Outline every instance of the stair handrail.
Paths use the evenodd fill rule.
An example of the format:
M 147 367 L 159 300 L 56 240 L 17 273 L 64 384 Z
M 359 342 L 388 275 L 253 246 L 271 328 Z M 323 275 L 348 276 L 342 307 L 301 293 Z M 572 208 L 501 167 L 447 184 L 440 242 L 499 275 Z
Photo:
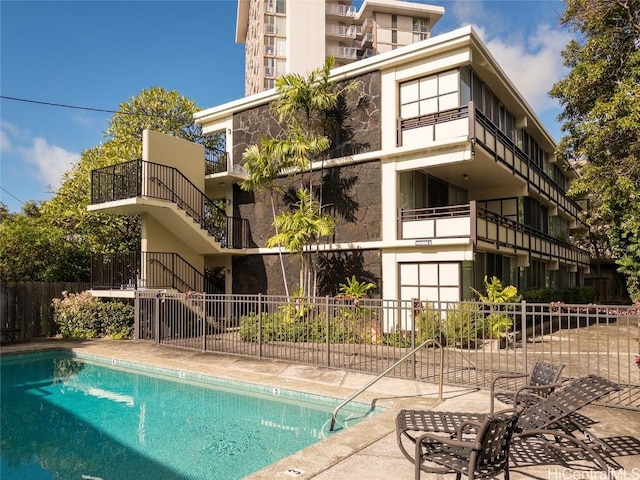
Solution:
M 176 167 L 140 159 L 132 160 L 101 168 L 92 171 L 92 202 L 94 202 L 94 177 L 98 172 L 107 171 L 114 171 L 119 168 L 125 168 L 130 165 L 138 165 L 138 171 L 145 165 L 162 170 L 169 171 L 169 177 L 183 182 L 188 189 L 184 192 L 175 190 L 159 177 L 155 175 L 148 176 L 149 180 L 156 182 L 160 186 L 168 191 L 170 198 L 156 197 L 164 200 L 168 200 L 179 206 L 183 205 L 182 209 L 189 212 L 196 222 L 220 243 L 225 247 L 229 247 L 229 221 L 246 223 L 246 220 L 240 218 L 227 216 L 225 211 L 207 197 L 203 191 L 199 188 Z M 189 191 L 195 193 L 195 197 L 202 200 L 202 204 L 194 205 L 183 195 Z M 149 195 L 149 192 L 143 191 L 142 185 L 140 181 L 136 184 L 136 195 Z M 212 220 L 206 216 L 207 209 L 214 215 L 219 215 L 220 221 Z M 226 225 L 218 225 L 215 223 L 226 223 Z M 115 196 L 109 200 L 116 200 Z M 239 248 L 246 248 L 245 244 Z
M 443 395 L 443 378 L 444 356 L 444 350 L 442 345 L 437 339 L 428 339 L 412 350 L 396 362 L 349 397 L 336 407 L 332 415 L 329 431 L 333 431 L 334 429 L 337 413 L 347 404 L 371 386 L 382 378 L 388 373 L 409 357 L 413 355 L 420 349 L 432 343 L 440 348 L 440 362 L 439 385 L 438 400 L 442 401 Z

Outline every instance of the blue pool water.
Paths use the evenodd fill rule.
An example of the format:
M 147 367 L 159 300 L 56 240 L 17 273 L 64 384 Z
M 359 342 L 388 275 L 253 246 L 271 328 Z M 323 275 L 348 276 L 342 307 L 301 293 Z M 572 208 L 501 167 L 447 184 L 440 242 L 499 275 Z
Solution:
M 178 372 L 134 365 L 90 357 L 79 358 L 65 352 L 5 356 L 1 358 L 0 419 L 0 476 L 1 480 L 24 479 L 71 479 L 88 480 L 151 479 L 155 480 L 238 479 L 318 441 L 328 435 L 328 422 L 338 400 L 225 381 Z M 369 406 L 354 404 L 350 410 L 341 411 L 340 418 L 351 418 L 350 425 L 370 415 Z

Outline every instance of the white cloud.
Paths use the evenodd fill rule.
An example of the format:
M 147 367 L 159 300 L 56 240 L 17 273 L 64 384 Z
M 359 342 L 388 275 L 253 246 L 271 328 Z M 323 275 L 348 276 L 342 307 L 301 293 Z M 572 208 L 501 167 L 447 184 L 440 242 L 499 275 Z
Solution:
M 560 53 L 569 40 L 570 34 L 551 29 L 549 25 L 539 25 L 533 34 L 519 41 L 510 41 L 510 39 L 494 38 L 486 40 L 487 46 L 507 75 L 535 110 L 541 112 L 558 106 L 558 102 L 547 95 L 554 83 L 562 78 L 565 70 Z
M 50 144 L 42 137 L 34 137 L 27 131 L 23 130 L 8 122 L 3 119 L 0 123 L 0 151 L 4 154 L 3 163 L 6 163 L 6 168 L 10 168 L 26 177 L 32 178 L 53 190 L 59 188 L 64 173 L 82 158 L 79 153 L 69 151 L 59 146 Z M 24 168 L 26 162 L 30 167 Z
M 554 83 L 561 79 L 566 72 L 562 62 L 561 52 L 569 41 L 571 34 L 555 29 L 548 24 L 542 23 L 527 31 L 515 29 L 503 11 L 489 7 L 483 2 L 459 1 L 454 3 L 450 11 L 461 25 L 472 25 L 506 74 L 532 107 L 538 113 L 558 108 L 557 101 L 549 97 L 548 93 Z
M 61 147 L 55 145 L 51 145 L 43 138 L 37 137 L 32 140 L 32 145 L 29 147 L 19 147 L 18 150 L 24 161 L 36 167 L 33 176 L 48 186 L 53 190 L 59 188 L 64 173 L 70 169 L 72 165 L 80 160 L 80 154 L 68 151 Z
M 18 135 L 18 130 L 15 126 L 4 120 L 0 120 L 0 152 L 4 152 L 6 153 L 12 151 L 13 147 L 13 143 L 12 138 Z

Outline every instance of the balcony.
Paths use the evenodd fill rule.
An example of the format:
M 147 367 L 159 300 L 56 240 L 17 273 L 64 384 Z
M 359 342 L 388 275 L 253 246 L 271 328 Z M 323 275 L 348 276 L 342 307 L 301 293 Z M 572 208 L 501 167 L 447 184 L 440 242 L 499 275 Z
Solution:
M 559 239 L 477 206 L 476 202 L 472 201 L 468 204 L 409 210 L 400 210 L 398 222 L 399 229 L 398 238 L 402 240 L 415 240 L 416 245 L 430 245 L 435 242 L 442 243 L 465 240 L 485 251 L 499 251 L 508 254 L 525 256 L 531 254 L 549 261 L 564 263 L 571 262 L 585 268 L 590 265 L 590 258 L 587 252 Z
M 265 55 L 272 56 L 276 55 L 275 54 L 275 47 L 272 45 L 265 45 L 264 47 L 264 51 Z
M 370 33 L 368 33 L 363 36 L 361 40 L 357 40 L 354 42 L 354 46 L 355 46 L 359 49 L 363 49 L 372 46 L 373 42 L 373 35 Z
M 227 216 L 220 208 L 176 169 L 168 166 L 140 160 L 134 160 L 92 171 L 91 194 L 91 203 L 88 210 L 124 215 L 135 215 L 147 212 L 171 231 L 181 232 L 181 239 L 197 253 L 206 254 L 220 253 L 229 249 L 245 249 L 248 245 L 248 226 L 246 220 Z
M 377 53 L 376 52 L 374 49 L 370 48 L 366 48 L 359 54 L 358 55 L 358 59 L 365 59 L 373 56 Z
M 349 5 L 345 5 L 334 3 L 325 3 L 325 12 L 328 17 L 335 17 L 339 18 L 348 17 L 355 17 L 357 13 L 356 7 Z
M 366 34 L 372 32 L 373 28 L 374 22 L 372 18 L 367 18 L 363 21 L 362 25 L 357 26 L 356 34 L 357 38 L 361 37 Z
M 264 67 L 265 77 L 270 78 L 275 78 L 276 74 L 275 69 L 275 67 L 271 66 L 266 66 Z
M 327 24 L 325 27 L 325 36 L 331 38 L 344 39 L 346 38 L 351 39 L 355 39 L 356 35 L 356 27 L 354 26 L 337 25 L 333 24 Z
M 447 141 L 466 140 L 473 146 L 476 164 L 481 165 L 485 175 L 490 169 L 497 182 L 498 176 L 502 178 L 501 182 L 513 184 L 515 180 L 526 188 L 526 192 L 559 209 L 559 212 L 572 221 L 571 228 L 575 230 L 581 230 L 583 226 L 577 219 L 581 208 L 576 202 L 566 196 L 565 192 L 510 139 L 471 103 L 464 106 L 415 117 L 398 120 L 397 141 L 398 146 L 418 148 Z
M 328 46 L 327 49 L 327 54 L 336 58 L 343 59 L 350 59 L 355 60 L 357 57 L 357 50 L 355 47 L 335 46 Z

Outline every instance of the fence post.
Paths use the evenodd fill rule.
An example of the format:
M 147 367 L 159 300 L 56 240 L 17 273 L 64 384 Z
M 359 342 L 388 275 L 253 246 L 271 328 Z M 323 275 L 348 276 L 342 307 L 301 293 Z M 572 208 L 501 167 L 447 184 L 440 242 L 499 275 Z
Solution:
M 523 359 L 523 373 L 527 373 L 529 371 L 528 367 L 527 354 L 527 338 L 526 305 L 526 301 L 522 299 L 521 306 L 521 330 L 522 334 L 521 338 Z M 515 348 L 515 338 L 514 340 L 514 350 Z
M 154 332 L 154 339 L 156 344 L 160 344 L 160 316 L 159 312 L 160 306 L 160 295 L 159 293 L 155 295 L 154 316 L 154 326 L 153 324 Z
M 325 298 L 326 320 L 326 342 L 327 354 L 326 367 L 330 367 L 331 362 L 330 361 L 330 317 L 329 297 L 328 294 Z
M 258 295 L 258 339 L 259 353 L 257 357 L 262 358 L 263 354 L 262 347 L 262 295 L 260 292 Z
M 202 328 L 203 340 L 202 351 L 206 353 L 207 330 L 208 325 L 207 324 L 207 317 L 206 313 L 207 309 L 206 310 L 207 304 L 207 295 L 203 290 L 202 311 Z
M 140 340 L 140 305 L 139 292 L 135 290 L 134 295 L 134 341 Z

